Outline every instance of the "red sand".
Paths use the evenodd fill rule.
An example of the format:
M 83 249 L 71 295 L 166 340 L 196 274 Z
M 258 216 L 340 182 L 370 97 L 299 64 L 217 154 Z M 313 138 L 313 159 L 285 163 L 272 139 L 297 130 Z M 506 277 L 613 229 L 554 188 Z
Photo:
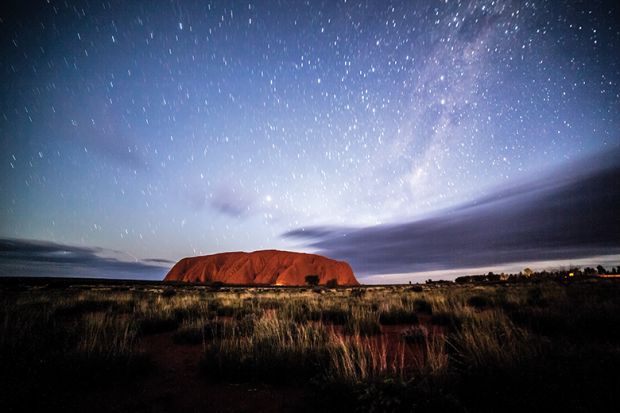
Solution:
M 95 387 L 85 392 L 71 392 L 60 399 L 66 400 L 62 406 L 53 406 L 60 410 L 82 412 L 87 410 L 91 413 L 116 412 L 153 413 L 192 412 L 208 412 L 229 413 L 262 412 L 308 413 L 318 411 L 324 411 L 324 405 L 315 403 L 318 394 L 309 386 L 277 385 L 243 382 L 233 383 L 208 380 L 199 369 L 199 364 L 202 354 L 202 345 L 180 345 L 173 342 L 172 337 L 174 333 L 164 333 L 142 338 L 143 351 L 151 357 L 154 367 L 146 376 L 141 376 L 130 382 L 110 383 L 106 386 Z
M 339 285 L 359 285 L 350 266 L 346 262 L 334 260 L 318 255 L 275 250 L 265 250 L 248 253 L 242 252 L 232 252 L 203 256 L 183 258 L 175 264 L 163 281 L 204 282 L 222 282 L 228 284 L 239 284 L 248 285 L 253 284 L 293 286 L 306 284 L 305 276 L 310 275 L 319 275 L 319 284 L 323 285 L 334 278 Z

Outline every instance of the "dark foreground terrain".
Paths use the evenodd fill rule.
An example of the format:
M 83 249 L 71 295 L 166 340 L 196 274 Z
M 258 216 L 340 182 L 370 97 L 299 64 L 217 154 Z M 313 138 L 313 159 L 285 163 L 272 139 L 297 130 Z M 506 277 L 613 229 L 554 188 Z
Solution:
M 400 411 L 438 412 L 555 411 L 616 411 L 620 400 L 620 284 L 616 280 L 587 278 L 566 281 L 541 280 L 511 283 L 451 284 L 342 289 L 306 288 L 216 288 L 198 285 L 173 287 L 162 283 L 8 279 L 0 279 L 0 411 L 120 411 L 143 412 L 205 411 L 221 412 Z

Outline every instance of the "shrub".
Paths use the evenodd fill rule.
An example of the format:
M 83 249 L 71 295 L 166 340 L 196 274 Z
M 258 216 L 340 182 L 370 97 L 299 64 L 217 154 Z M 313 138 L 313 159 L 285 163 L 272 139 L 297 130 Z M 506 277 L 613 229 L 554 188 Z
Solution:
M 222 289 L 222 288 L 225 284 L 221 281 L 213 281 L 213 282 L 209 284 L 212 290 L 216 291 Z
M 402 333 L 402 337 L 407 343 L 411 343 L 418 344 L 426 342 L 427 333 L 425 329 L 418 327 L 413 327 L 415 328 L 410 328 L 406 330 Z
M 360 298 L 365 296 L 366 294 L 366 290 L 361 288 L 356 288 L 351 290 L 350 295 L 353 297 Z
M 180 322 L 190 319 L 195 318 L 203 313 L 203 308 L 198 303 L 193 305 L 189 305 L 184 307 L 175 308 L 172 312 L 173 316 L 176 320 Z
M 327 281 L 326 286 L 326 287 L 331 288 L 336 288 L 338 285 L 337 279 L 331 279 Z
M 217 316 L 224 317 L 231 317 L 235 315 L 235 313 L 236 309 L 233 307 L 227 306 L 217 307 L 216 312 Z
M 310 275 L 306 275 L 305 277 L 305 281 L 307 285 L 312 286 L 317 286 L 319 283 L 319 276 L 317 275 L 312 274 Z
M 427 301 L 423 299 L 416 299 L 413 304 L 415 311 L 419 313 L 426 314 L 432 314 L 432 305 Z
M 381 334 L 381 326 L 376 315 L 372 314 L 359 314 L 354 317 L 350 317 L 344 325 L 343 332 L 350 335 L 369 336 L 377 335 Z
M 226 335 L 227 326 L 228 328 L 231 324 L 219 321 L 213 321 L 204 325 L 203 332 L 205 339 L 210 340 L 221 338 L 224 338 Z
M 419 321 L 418 316 L 413 312 L 405 310 L 401 308 L 393 309 L 387 311 L 381 312 L 379 316 L 379 322 L 383 325 L 410 324 L 417 324 Z
M 195 328 L 182 328 L 173 334 L 173 341 L 178 344 L 183 344 L 194 345 L 203 343 L 204 333 L 203 329 Z
M 176 295 L 177 294 L 175 290 L 172 288 L 167 288 L 165 289 L 164 289 L 161 295 L 165 298 L 170 298 Z
M 445 312 L 440 313 L 436 313 L 432 315 L 430 320 L 431 324 L 438 326 L 447 327 L 449 331 L 453 331 L 459 328 L 462 324 L 462 319 L 453 314 Z
M 347 321 L 349 319 L 350 313 L 342 309 L 334 308 L 330 308 L 328 309 L 323 309 L 321 312 L 321 317 L 322 321 L 333 324 L 340 325 L 344 325 Z
M 282 300 L 272 299 L 264 299 L 260 301 L 259 300 L 259 304 L 262 309 L 280 309 L 282 305 Z
M 483 296 L 476 295 L 471 297 L 467 300 L 467 305 L 474 308 L 479 309 L 479 310 L 484 309 L 490 306 L 490 302 L 489 299 Z
M 527 295 L 527 303 L 529 306 L 548 307 L 548 302 L 543 296 L 541 289 L 539 287 L 528 290 Z

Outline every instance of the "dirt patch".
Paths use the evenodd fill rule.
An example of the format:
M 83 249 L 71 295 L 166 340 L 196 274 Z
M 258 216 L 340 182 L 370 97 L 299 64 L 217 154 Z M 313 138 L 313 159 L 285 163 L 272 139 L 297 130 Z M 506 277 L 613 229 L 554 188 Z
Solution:
M 249 412 L 307 412 L 316 411 L 315 394 L 310 385 L 300 386 L 275 386 L 263 384 L 243 383 L 227 383 L 215 382 L 206 378 L 200 371 L 199 362 L 202 356 L 202 345 L 180 345 L 174 343 L 172 337 L 174 333 L 170 332 L 144 337 L 141 342 L 142 350 L 151 357 L 153 368 L 145 375 L 128 384 L 116 385 L 112 383 L 109 387 L 93 389 L 75 397 L 75 411 L 106 412 L 147 412 L 151 413 L 170 412 L 219 412 L 226 413 Z

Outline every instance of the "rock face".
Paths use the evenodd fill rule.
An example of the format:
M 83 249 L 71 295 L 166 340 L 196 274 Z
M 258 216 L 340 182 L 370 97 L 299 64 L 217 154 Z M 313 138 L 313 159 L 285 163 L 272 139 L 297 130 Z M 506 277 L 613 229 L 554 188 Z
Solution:
M 348 263 L 334 260 L 318 255 L 275 250 L 248 252 L 232 252 L 210 255 L 184 258 L 175 264 L 166 276 L 163 281 L 201 282 L 221 282 L 229 284 L 298 285 L 306 285 L 306 275 L 317 275 L 319 279 L 319 284 L 323 285 L 334 278 L 339 285 L 359 285 Z

